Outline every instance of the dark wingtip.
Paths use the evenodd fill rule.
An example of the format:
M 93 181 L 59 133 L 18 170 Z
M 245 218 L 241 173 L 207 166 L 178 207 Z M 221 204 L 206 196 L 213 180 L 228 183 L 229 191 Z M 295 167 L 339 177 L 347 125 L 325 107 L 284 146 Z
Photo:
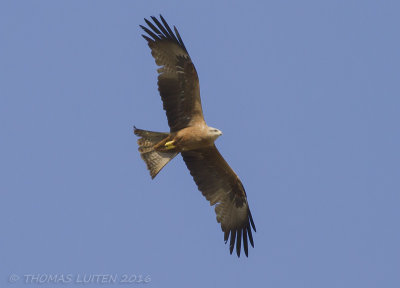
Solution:
M 246 257 L 248 257 L 249 253 L 249 243 L 250 241 L 250 245 L 254 248 L 254 244 L 250 223 L 248 223 L 244 228 L 240 229 L 235 229 L 229 230 L 224 232 L 224 237 L 225 245 L 228 241 L 230 236 L 229 247 L 230 254 L 232 254 L 234 249 L 236 250 L 236 254 L 240 258 L 241 251 L 242 247 L 242 241 L 243 243 L 243 249 Z M 236 249 L 235 248 L 236 245 Z
M 246 226 L 243 230 L 243 243 L 244 251 L 247 258 L 248 256 L 248 245 L 247 232 L 247 228 Z
M 144 18 L 145 23 L 147 24 L 149 28 L 142 25 L 139 25 L 151 38 L 143 36 L 149 43 L 167 39 L 167 40 L 175 42 L 178 45 L 187 53 L 187 50 L 180 36 L 178 31 L 174 25 L 175 34 L 163 16 L 159 14 L 160 21 L 154 16 L 150 16 L 154 23 L 154 24 L 150 21 L 148 19 Z
M 251 228 L 249 225 L 246 230 L 250 241 L 251 246 L 254 247 L 254 243 L 252 234 L 251 229 Z
M 227 242 L 229 237 L 229 233 L 230 231 L 229 230 L 224 233 L 224 239 L 226 245 Z
M 142 34 L 141 36 L 149 43 L 153 41 L 152 39 L 147 36 Z
M 163 14 L 159 14 L 160 18 L 163 22 L 167 22 L 166 21 L 162 15 Z
M 241 244 L 242 234 L 242 230 L 238 230 L 237 233 L 237 237 L 236 242 L 237 240 L 236 247 L 237 256 L 240 257 L 241 249 Z
M 231 232 L 230 247 L 230 254 L 234 253 L 233 252 L 234 246 L 235 246 L 236 230 L 232 230 Z
M 248 210 L 250 222 L 252 227 L 255 232 L 256 232 L 256 228 L 253 220 L 252 215 L 250 211 L 250 209 Z
M 144 18 L 144 20 L 149 26 L 151 23 L 148 19 Z M 149 16 L 153 19 L 156 17 L 153 16 Z M 150 24 L 149 25 L 149 23 L 150 23 Z

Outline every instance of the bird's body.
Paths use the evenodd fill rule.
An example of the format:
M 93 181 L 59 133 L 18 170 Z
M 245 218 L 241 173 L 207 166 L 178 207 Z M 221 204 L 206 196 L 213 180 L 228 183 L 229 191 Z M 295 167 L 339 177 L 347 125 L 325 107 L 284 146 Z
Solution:
M 163 151 L 168 150 L 180 152 L 193 150 L 211 146 L 213 145 L 215 140 L 223 133 L 217 129 L 210 127 L 206 125 L 197 125 L 184 128 L 176 132 L 169 133 L 169 135 L 155 146 L 155 150 Z M 164 145 L 170 143 L 172 144 L 169 146 Z
M 243 239 L 243 245 L 246 256 L 248 255 L 248 238 L 252 247 L 254 245 L 251 228 L 256 229 L 249 209 L 245 190 L 239 178 L 220 154 L 214 143 L 217 138 L 223 133 L 219 130 L 208 126 L 204 120 L 200 96 L 199 82 L 196 70 L 176 28 L 174 27 L 175 34 L 160 14 L 161 23 L 157 18 L 152 17 L 154 24 L 145 19 L 149 27 L 140 26 L 148 35 L 142 35 L 147 41 L 157 65 L 161 66 L 158 70 L 158 87 L 166 112 L 170 129 L 169 133 L 147 131 L 135 128 L 134 133 L 141 138 L 138 141 L 139 151 L 149 170 L 153 179 L 165 165 L 178 154 L 181 154 L 200 191 L 210 201 L 210 205 L 215 205 L 215 211 L 219 222 L 224 233 L 224 240 L 228 241 L 230 236 L 230 253 L 232 253 L 236 241 L 236 253 L 240 257 L 241 244 Z

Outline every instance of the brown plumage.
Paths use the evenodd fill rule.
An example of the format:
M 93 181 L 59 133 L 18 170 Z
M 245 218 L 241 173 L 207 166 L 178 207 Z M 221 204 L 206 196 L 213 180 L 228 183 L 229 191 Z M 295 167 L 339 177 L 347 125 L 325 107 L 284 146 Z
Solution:
M 236 242 L 236 252 L 239 257 L 242 244 L 247 257 L 248 255 L 248 239 L 254 248 L 254 243 L 251 229 L 256 230 L 248 204 L 245 190 L 239 178 L 220 154 L 214 143 L 217 138 L 223 134 L 219 130 L 208 126 L 204 120 L 200 96 L 199 81 L 196 70 L 177 29 L 174 27 L 175 34 L 160 14 L 161 23 L 156 17 L 151 17 L 154 23 L 144 19 L 149 27 L 140 26 L 148 35 L 141 35 L 146 39 L 156 63 L 159 67 L 158 86 L 170 128 L 170 133 L 152 132 L 135 128 L 133 133 L 142 138 L 138 139 L 139 151 L 153 179 L 165 165 L 180 152 L 198 188 L 215 209 L 217 220 L 221 225 L 226 243 L 230 236 L 230 253 L 232 253 Z

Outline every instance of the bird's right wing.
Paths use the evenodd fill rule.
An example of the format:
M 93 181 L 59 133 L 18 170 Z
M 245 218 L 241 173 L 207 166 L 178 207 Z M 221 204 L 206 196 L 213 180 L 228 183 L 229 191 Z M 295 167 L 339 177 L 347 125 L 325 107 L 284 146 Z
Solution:
M 159 90 L 163 103 L 163 107 L 166 112 L 171 132 L 178 131 L 186 127 L 191 126 L 199 122 L 204 122 L 200 97 L 199 79 L 194 65 L 177 30 L 174 26 L 175 35 L 163 17 L 160 15 L 161 22 L 155 17 L 151 17 L 154 22 L 154 24 L 146 19 L 144 19 L 149 28 L 139 25 L 148 35 L 142 35 L 147 41 L 157 65 L 161 66 L 158 70 L 158 84 Z

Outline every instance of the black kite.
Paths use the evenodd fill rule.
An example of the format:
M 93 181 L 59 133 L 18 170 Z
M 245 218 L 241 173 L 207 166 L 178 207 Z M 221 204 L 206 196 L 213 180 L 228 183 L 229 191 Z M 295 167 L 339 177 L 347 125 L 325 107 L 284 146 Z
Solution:
M 199 79 L 194 65 L 176 28 L 174 27 L 175 34 L 160 14 L 161 23 L 156 17 L 151 17 L 154 23 L 144 19 L 149 28 L 139 25 L 148 35 L 142 35 L 147 42 L 157 65 L 159 66 L 158 87 L 163 103 L 163 107 L 166 112 L 170 129 L 170 133 L 151 132 L 134 128 L 134 133 L 142 138 L 138 139 L 139 151 L 149 170 L 153 179 L 167 163 L 180 152 L 199 189 L 211 205 L 215 205 L 215 212 L 224 234 L 225 243 L 230 239 L 230 253 L 232 254 L 236 241 L 236 253 L 240 256 L 242 239 L 245 253 L 248 257 L 248 239 L 254 248 L 251 227 L 256 230 L 248 204 L 245 190 L 239 178 L 220 154 L 213 142 L 223 133 L 217 129 L 208 126 L 204 120 L 200 98 Z

